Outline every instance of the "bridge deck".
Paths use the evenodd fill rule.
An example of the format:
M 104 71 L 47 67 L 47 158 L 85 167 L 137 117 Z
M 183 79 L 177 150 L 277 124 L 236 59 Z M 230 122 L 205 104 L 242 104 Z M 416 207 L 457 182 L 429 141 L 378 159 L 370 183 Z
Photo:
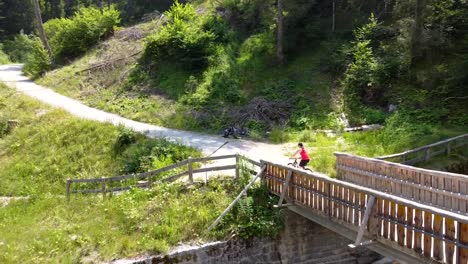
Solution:
M 350 239 L 356 240 L 356 246 L 363 242 L 369 248 L 384 255 L 393 257 L 403 262 L 412 263 L 453 263 L 468 264 L 468 216 L 423 204 L 407 199 L 353 184 L 348 182 L 333 179 L 318 173 L 312 173 L 268 162 L 262 161 L 266 166 L 263 180 L 270 192 L 281 197 L 280 203 L 285 200 L 289 209 L 326 227 Z

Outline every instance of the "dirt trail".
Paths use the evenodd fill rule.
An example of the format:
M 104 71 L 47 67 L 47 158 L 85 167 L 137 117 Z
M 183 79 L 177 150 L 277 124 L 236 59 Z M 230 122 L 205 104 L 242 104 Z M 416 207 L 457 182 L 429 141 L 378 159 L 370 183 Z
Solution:
M 276 145 L 245 140 L 227 140 L 220 136 L 170 129 L 158 126 L 131 120 L 115 114 L 105 112 L 101 110 L 89 107 L 78 101 L 62 95 L 48 88 L 37 85 L 22 74 L 22 65 L 18 64 L 12 65 L 4 65 L 0 66 L 0 81 L 4 82 L 9 86 L 27 95 L 52 106 L 61 108 L 76 116 L 87 119 L 103 122 L 109 122 L 115 125 L 122 125 L 136 131 L 145 133 L 151 137 L 163 137 L 173 141 L 178 141 L 185 145 L 191 146 L 200 149 L 205 155 L 209 155 L 215 151 L 227 141 L 230 141 L 226 145 L 217 151 L 215 155 L 232 154 L 242 154 L 256 160 L 263 159 L 283 163 L 287 162 L 286 158 L 284 154 L 285 149 L 284 145 Z

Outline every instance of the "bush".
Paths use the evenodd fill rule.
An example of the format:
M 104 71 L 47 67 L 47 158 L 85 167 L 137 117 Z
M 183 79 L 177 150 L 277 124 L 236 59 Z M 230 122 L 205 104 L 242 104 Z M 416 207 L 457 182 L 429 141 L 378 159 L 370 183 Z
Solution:
M 4 64 L 8 64 L 11 63 L 11 62 L 7 54 L 6 55 L 2 49 L 2 47 L 0 44 L 0 65 Z
M 33 51 L 35 47 L 35 37 L 32 35 L 27 35 L 22 32 L 15 36 L 13 40 L 9 40 L 5 41 L 5 45 L 4 50 L 9 56 L 12 61 L 17 62 L 25 63 L 30 55 Z
M 205 67 L 208 62 L 208 56 L 212 53 L 213 43 L 216 39 L 216 35 L 212 32 L 204 28 L 202 19 L 197 14 L 193 5 L 189 4 L 181 4 L 177 2 L 166 12 L 169 22 L 158 32 L 153 34 L 148 37 L 145 52 L 143 56 L 144 60 L 147 64 L 154 65 L 166 61 L 176 62 L 190 69 L 201 68 Z
M 39 38 L 35 38 L 34 41 L 33 47 L 30 54 L 28 54 L 23 70 L 25 74 L 33 78 L 37 78 L 52 68 L 52 63 L 48 53 L 43 46 Z
M 106 8 L 101 10 L 93 7 L 82 8 L 71 18 L 61 18 L 49 20 L 44 24 L 44 28 L 55 57 L 58 62 L 63 62 L 64 60 L 73 58 L 86 52 L 88 48 L 95 44 L 103 37 L 107 36 L 112 33 L 114 28 L 120 21 L 120 14 L 114 7 Z

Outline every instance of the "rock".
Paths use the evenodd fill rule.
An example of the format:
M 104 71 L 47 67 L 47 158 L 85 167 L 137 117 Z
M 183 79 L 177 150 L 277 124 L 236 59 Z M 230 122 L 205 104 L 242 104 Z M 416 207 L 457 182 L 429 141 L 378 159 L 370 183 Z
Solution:
M 388 107 L 388 112 L 391 113 L 397 110 L 397 106 L 392 104 L 391 103 Z

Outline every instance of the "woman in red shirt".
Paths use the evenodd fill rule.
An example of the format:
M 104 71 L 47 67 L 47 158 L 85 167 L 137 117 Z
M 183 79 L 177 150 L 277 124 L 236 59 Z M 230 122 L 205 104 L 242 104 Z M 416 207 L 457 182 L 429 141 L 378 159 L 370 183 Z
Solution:
M 302 167 L 300 168 L 305 169 L 305 166 L 309 163 L 310 159 L 308 154 L 303 145 L 303 143 L 298 143 L 299 150 L 297 150 L 293 156 L 296 157 L 299 153 L 301 157 L 301 160 L 299 164 L 299 167 Z

